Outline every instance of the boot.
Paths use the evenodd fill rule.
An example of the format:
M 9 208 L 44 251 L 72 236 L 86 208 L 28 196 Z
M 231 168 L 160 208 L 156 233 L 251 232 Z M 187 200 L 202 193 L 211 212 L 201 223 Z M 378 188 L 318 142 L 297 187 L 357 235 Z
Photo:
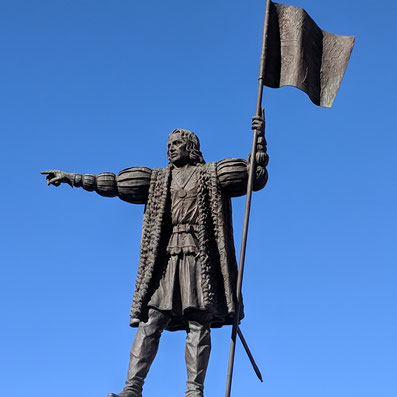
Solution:
M 187 380 L 186 384 L 187 386 L 186 397 L 203 397 L 204 383 L 206 373 L 211 349 L 210 326 L 209 324 L 205 324 L 195 321 L 189 321 L 188 323 L 189 329 L 186 340 L 185 357 L 187 372 Z
M 130 394 L 132 393 L 122 391 L 122 392 L 118 393 L 120 394 L 110 393 L 106 396 L 108 397 L 136 397 L 139 395 L 135 394 Z
M 119 394 L 111 393 L 106 397 L 142 397 L 142 392 L 145 379 L 158 350 L 159 342 L 161 334 L 170 321 L 169 317 L 159 311 L 154 309 L 149 309 L 148 320 L 149 321 L 140 323 L 130 352 L 130 361 L 126 384 L 123 390 Z

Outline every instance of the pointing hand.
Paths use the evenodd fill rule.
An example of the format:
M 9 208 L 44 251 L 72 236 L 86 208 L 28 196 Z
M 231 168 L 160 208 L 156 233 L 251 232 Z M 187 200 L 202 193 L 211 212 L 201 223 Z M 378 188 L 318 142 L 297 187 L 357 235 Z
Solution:
M 44 170 L 46 171 L 41 171 L 41 174 L 46 175 L 47 175 L 46 179 L 47 185 L 53 185 L 57 187 L 62 183 L 67 183 L 71 186 L 73 186 L 72 177 L 75 175 L 58 170 Z

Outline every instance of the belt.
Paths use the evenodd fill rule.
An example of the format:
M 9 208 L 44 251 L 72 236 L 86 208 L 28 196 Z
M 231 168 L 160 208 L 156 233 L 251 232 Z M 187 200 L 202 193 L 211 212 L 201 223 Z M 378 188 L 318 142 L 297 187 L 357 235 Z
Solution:
M 181 224 L 173 226 L 172 232 L 175 233 L 185 233 L 198 232 L 198 225 L 186 224 Z

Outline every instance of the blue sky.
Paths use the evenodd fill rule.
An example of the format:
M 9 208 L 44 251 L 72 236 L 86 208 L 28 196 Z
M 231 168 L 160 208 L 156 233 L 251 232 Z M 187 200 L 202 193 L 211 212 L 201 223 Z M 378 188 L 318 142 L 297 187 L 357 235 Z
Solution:
M 247 157 L 251 140 L 250 121 L 255 107 L 264 0 L 163 1 L 45 0 L 0 1 L 0 37 L 2 60 L 0 65 L 1 197 L 1 268 L 0 283 L 1 321 L 0 390 L 5 397 L 103 396 L 120 390 L 125 379 L 130 345 L 135 331 L 127 325 L 137 263 L 143 208 L 67 186 L 47 187 L 39 171 L 50 168 L 83 173 L 116 172 L 131 165 L 166 166 L 166 141 L 169 131 L 178 127 L 191 129 L 199 135 L 206 161 L 216 161 L 226 157 Z M 246 318 L 241 326 L 265 379 L 263 385 L 257 380 L 240 345 L 237 349 L 233 396 L 308 397 L 395 397 L 397 393 L 397 367 L 396 142 L 396 2 L 387 0 L 378 5 L 367 0 L 334 1 L 290 0 L 288 4 L 304 7 L 323 30 L 357 37 L 353 55 L 332 109 L 315 107 L 304 93 L 289 87 L 276 90 L 264 88 L 269 159 L 268 187 L 254 195 L 244 285 Z M 148 377 L 145 396 L 181 397 L 185 391 L 184 332 L 164 333 L 157 358 Z M 206 384 L 206 397 L 224 396 L 230 328 L 213 331 L 213 348 Z M 234 225 L 237 249 L 240 240 L 244 198 L 234 200 Z

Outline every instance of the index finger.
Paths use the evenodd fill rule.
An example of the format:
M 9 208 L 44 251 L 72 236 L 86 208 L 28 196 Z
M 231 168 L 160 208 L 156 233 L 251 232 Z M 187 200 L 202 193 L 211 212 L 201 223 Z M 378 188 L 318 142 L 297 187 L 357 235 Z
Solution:
M 45 170 L 43 171 L 42 171 L 39 173 L 44 175 L 47 174 L 54 173 L 58 170 Z

